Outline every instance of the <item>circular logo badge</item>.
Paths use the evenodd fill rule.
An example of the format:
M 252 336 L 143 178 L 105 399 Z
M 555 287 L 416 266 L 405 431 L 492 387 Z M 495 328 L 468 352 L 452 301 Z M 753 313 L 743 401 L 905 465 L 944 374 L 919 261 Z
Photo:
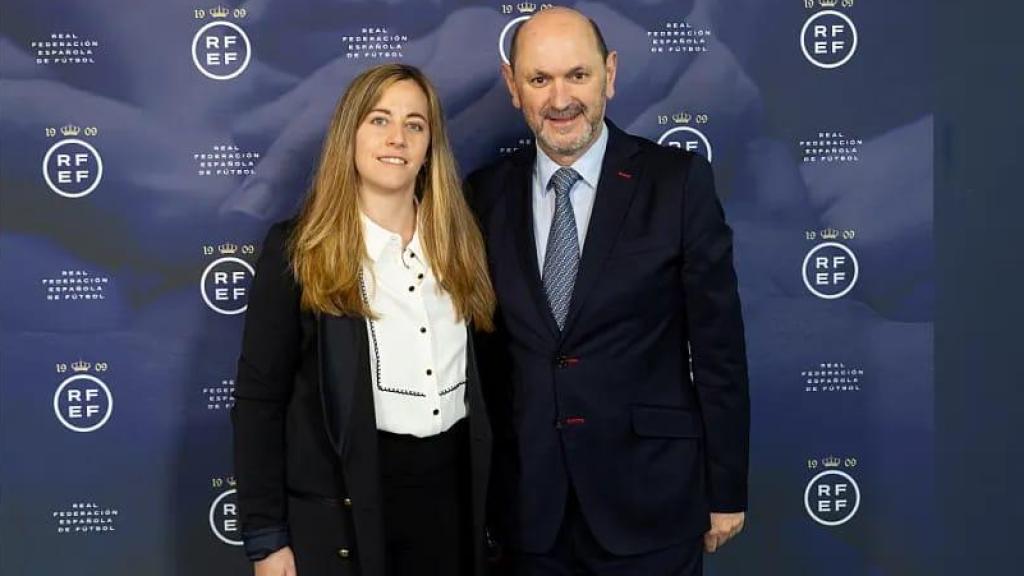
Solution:
M 703 156 L 710 162 L 712 161 L 712 147 L 707 137 L 700 131 L 695 128 L 687 126 L 679 126 L 670 129 L 663 133 L 658 140 L 658 144 L 665 146 L 681 149 L 697 153 Z
M 94 376 L 86 374 L 78 374 L 65 379 L 58 387 L 53 398 L 53 406 L 56 416 L 62 425 L 72 431 L 85 433 L 97 430 L 106 424 L 111 415 L 113 407 L 113 398 L 110 390 L 104 382 Z
M 848 247 L 836 242 L 824 242 L 811 249 L 805 257 L 802 268 L 802 275 L 804 283 L 808 290 L 817 297 L 824 299 L 838 299 L 849 293 L 856 284 L 859 273 L 859 264 L 854 254 Z
M 528 15 L 518 17 L 512 20 L 505 25 L 499 37 L 498 46 L 500 56 L 503 63 L 510 64 L 509 57 L 511 50 L 512 30 L 523 22 L 524 22 L 532 17 Z
M 809 482 L 805 490 L 804 498 L 805 508 L 807 512 L 814 521 L 826 526 L 836 526 L 846 523 L 856 514 L 860 504 L 860 491 L 856 482 L 848 473 L 838 470 L 826 470 L 813 477 Z
M 826 69 L 838 68 L 850 60 L 856 51 L 858 40 L 857 30 L 852 20 L 843 13 L 833 10 L 824 10 L 811 15 L 802 27 L 800 40 L 801 44 L 801 49 L 806 59 L 815 66 Z
M 227 315 L 233 315 L 242 313 L 246 310 L 250 282 L 256 273 L 254 269 L 248 262 L 236 257 L 222 257 L 210 263 L 203 272 L 200 283 L 202 297 L 207 306 L 219 313 Z
M 218 19 L 205 25 L 195 35 L 192 44 L 192 56 L 194 64 L 203 75 L 214 80 L 230 80 L 242 74 L 249 64 L 252 53 L 250 42 L 243 29 L 234 23 Z
M 52 191 L 67 198 L 78 198 L 86 196 L 97 188 L 101 180 L 103 172 L 102 158 L 96 148 L 83 140 L 71 138 L 58 141 L 50 147 L 43 159 L 42 171 L 45 182 Z
M 237 498 L 237 489 L 230 489 L 219 495 L 212 503 L 208 515 L 210 528 L 215 536 L 227 545 L 237 546 L 242 545 L 238 515 Z

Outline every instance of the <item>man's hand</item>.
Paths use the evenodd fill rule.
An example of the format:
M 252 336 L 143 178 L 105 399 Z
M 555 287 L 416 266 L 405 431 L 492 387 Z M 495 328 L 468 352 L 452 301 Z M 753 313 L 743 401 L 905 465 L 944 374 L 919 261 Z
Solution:
M 711 527 L 709 531 L 704 534 L 704 547 L 706 552 L 713 553 L 726 542 L 741 531 L 743 527 L 745 519 L 745 512 L 739 512 L 737 513 L 710 513 L 710 519 Z
M 290 548 L 286 546 L 272 553 L 262 560 L 255 562 L 254 567 L 254 576 L 297 576 L 297 572 L 293 554 Z

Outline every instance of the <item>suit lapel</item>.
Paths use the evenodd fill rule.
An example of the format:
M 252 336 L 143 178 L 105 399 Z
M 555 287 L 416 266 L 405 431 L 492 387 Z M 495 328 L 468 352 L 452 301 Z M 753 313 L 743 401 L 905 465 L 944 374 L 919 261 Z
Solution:
M 638 145 L 606 119 L 609 137 L 597 190 L 568 313 L 563 337 L 570 332 L 587 297 L 599 280 L 605 262 L 617 238 L 623 220 L 630 206 L 636 186 L 636 179 L 631 170 L 632 157 L 640 150 Z
M 537 250 L 535 238 L 532 196 L 532 177 L 536 153 L 532 146 L 514 158 L 514 175 L 509 183 L 511 194 L 511 213 L 513 224 L 514 247 L 519 257 L 524 279 L 542 321 L 556 339 L 559 334 L 559 329 L 551 311 L 543 286 L 537 259 Z

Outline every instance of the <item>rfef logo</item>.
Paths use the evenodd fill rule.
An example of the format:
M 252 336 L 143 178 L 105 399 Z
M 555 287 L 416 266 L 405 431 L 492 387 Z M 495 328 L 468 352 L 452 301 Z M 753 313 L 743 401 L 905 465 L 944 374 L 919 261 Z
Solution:
M 840 67 L 849 61 L 856 51 L 858 42 L 858 32 L 853 22 L 847 15 L 835 10 L 824 10 L 812 14 L 803 25 L 800 38 L 802 52 L 807 60 L 815 66 L 825 69 L 832 69 Z

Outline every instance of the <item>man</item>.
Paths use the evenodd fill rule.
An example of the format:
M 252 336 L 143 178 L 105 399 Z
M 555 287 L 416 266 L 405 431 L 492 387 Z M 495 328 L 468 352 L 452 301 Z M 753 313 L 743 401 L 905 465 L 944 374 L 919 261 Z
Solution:
M 709 164 L 698 156 L 625 134 L 604 118 L 606 100 L 614 96 L 617 54 L 607 51 L 597 25 L 578 12 L 554 7 L 538 14 L 518 28 L 503 75 L 513 101 L 535 135 L 536 145 L 472 175 L 466 185 L 487 241 L 490 267 L 499 300 L 498 332 L 480 345 L 495 430 L 496 459 L 492 508 L 495 535 L 510 554 L 517 574 L 700 575 L 703 549 L 711 553 L 742 529 L 746 509 L 749 406 L 742 318 L 732 263 L 731 234 L 716 196 Z

